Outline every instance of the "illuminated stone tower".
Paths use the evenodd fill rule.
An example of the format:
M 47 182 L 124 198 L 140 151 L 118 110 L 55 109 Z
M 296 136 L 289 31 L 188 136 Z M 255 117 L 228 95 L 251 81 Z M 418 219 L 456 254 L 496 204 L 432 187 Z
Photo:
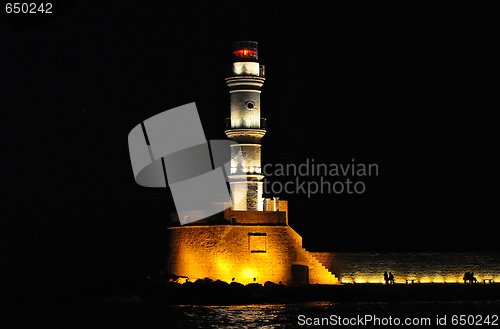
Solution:
M 261 105 L 260 98 L 261 88 L 265 80 L 264 75 L 264 67 L 258 63 L 258 43 L 251 41 L 240 41 L 233 44 L 233 60 L 231 72 L 231 76 L 226 79 L 230 94 L 230 101 L 231 117 L 226 120 L 226 135 L 239 144 L 231 149 L 231 173 L 229 177 L 233 199 L 233 205 L 232 210 L 241 210 L 262 211 L 264 201 L 262 197 L 263 179 L 261 168 L 261 146 L 260 142 L 265 133 L 265 119 L 261 118 Z M 242 153 L 238 158 L 237 153 L 240 148 Z
M 231 116 L 227 121 L 226 135 L 239 144 L 241 155 L 237 147 L 231 148 L 231 169 L 228 175 L 233 201 L 232 209 L 225 209 L 217 221 L 208 218 L 185 225 L 169 227 L 170 243 L 166 272 L 190 280 L 208 278 L 230 282 L 234 281 L 245 284 L 271 282 L 289 284 L 340 284 L 339 279 L 320 262 L 316 255 L 302 247 L 302 237 L 288 225 L 288 202 L 277 198 L 262 200 L 263 188 L 261 165 L 261 147 L 260 142 L 265 133 L 264 119 L 260 116 L 260 90 L 265 80 L 263 66 L 259 66 L 257 43 L 249 41 L 234 42 L 232 72 L 226 80 L 230 90 Z M 327 256 L 322 254 L 318 256 L 331 263 Z

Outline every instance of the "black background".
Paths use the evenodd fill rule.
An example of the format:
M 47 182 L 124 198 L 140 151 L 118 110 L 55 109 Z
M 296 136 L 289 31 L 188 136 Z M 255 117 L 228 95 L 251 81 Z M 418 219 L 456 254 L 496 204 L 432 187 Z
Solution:
M 268 131 L 263 140 L 263 163 L 303 163 L 308 157 L 318 163 L 378 163 L 380 176 L 364 180 L 367 188 L 363 195 L 279 195 L 289 201 L 290 225 L 303 236 L 307 249 L 327 251 L 485 251 L 498 250 L 498 123 L 496 119 L 498 88 L 498 30 L 496 13 L 485 4 L 458 2 L 429 3 L 313 4 L 238 2 L 212 4 L 186 1 L 175 4 L 162 1 L 54 2 L 55 15 L 46 18 L 4 15 L 2 39 L 2 113 L 1 124 L 2 240 L 7 247 L 2 254 L 2 275 L 6 282 L 22 281 L 28 287 L 72 287 L 156 273 L 165 265 L 170 212 L 175 210 L 169 190 L 139 187 L 134 181 L 127 146 L 127 134 L 138 123 L 165 110 L 195 101 L 208 139 L 224 139 L 224 119 L 229 116 L 229 94 L 225 81 L 233 40 L 258 40 L 260 63 L 267 67 L 262 96 L 262 115 L 268 119 Z

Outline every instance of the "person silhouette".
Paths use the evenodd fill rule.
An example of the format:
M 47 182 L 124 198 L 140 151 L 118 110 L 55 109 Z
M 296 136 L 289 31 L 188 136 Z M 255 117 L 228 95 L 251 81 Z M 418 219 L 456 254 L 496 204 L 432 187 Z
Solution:
M 386 270 L 384 273 L 384 278 L 385 284 L 388 284 L 389 282 L 389 278 Z
M 394 276 L 391 271 L 390 273 L 389 271 L 389 275 L 388 279 L 390 284 L 394 284 L 395 283 L 394 280 Z

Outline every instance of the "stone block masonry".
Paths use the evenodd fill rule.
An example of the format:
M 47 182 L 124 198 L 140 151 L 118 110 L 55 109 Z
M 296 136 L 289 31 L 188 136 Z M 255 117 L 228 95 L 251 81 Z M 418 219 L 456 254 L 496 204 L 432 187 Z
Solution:
M 171 239 L 167 268 L 167 272 L 179 276 L 184 276 L 192 280 L 207 278 L 229 282 L 235 281 L 245 284 L 256 282 L 262 284 L 268 281 L 286 284 L 294 283 L 292 272 L 292 265 L 298 265 L 307 266 L 309 277 L 308 281 L 312 284 L 340 284 L 339 280 L 330 272 L 310 253 L 302 247 L 302 238 L 290 226 L 240 225 L 214 225 L 212 226 L 189 226 L 169 228 Z
M 344 283 L 384 283 L 383 273 L 386 271 L 394 274 L 397 283 L 404 283 L 408 282 L 419 283 L 463 283 L 464 272 L 471 271 L 479 283 L 500 282 L 500 253 L 496 252 L 376 252 L 309 252 L 313 256 L 340 279 Z

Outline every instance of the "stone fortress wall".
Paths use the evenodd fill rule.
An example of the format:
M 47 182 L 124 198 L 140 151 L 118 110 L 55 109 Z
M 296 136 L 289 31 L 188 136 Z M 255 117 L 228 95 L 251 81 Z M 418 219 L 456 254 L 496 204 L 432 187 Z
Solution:
M 302 238 L 289 225 L 248 225 L 243 224 L 186 226 L 169 228 L 171 238 L 167 272 L 179 276 L 187 277 L 191 280 L 207 278 L 229 282 L 233 281 L 245 284 L 256 282 L 262 284 L 268 281 L 286 284 L 293 283 L 292 266 L 300 265 L 308 267 L 308 282 L 312 284 L 337 284 L 341 282 L 311 254 L 302 247 Z
M 500 253 L 496 252 L 385 252 L 378 253 L 372 252 L 310 252 L 313 256 L 340 279 L 342 283 L 383 283 L 383 275 L 385 271 L 394 273 L 396 283 L 404 283 L 408 282 L 419 283 L 463 283 L 464 272 L 474 272 L 474 277 L 481 283 L 492 281 L 500 283 Z

